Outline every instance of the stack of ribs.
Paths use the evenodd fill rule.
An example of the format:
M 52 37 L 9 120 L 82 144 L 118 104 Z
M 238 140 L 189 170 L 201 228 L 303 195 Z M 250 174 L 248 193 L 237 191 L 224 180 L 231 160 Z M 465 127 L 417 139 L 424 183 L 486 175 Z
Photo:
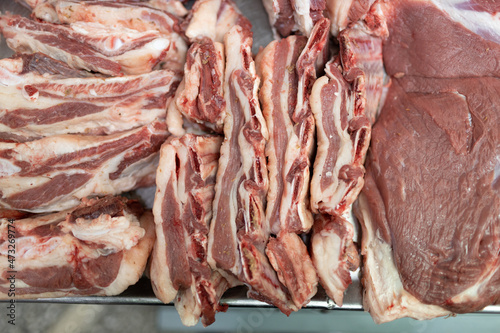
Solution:
M 163 303 L 174 303 L 184 325 L 213 324 L 216 313 L 228 309 L 220 300 L 228 288 L 246 286 L 247 296 L 274 305 L 287 315 L 306 306 L 321 286 L 337 305 L 342 306 L 346 289 L 361 265 L 365 307 L 379 323 L 406 316 L 422 319 L 477 310 L 500 302 L 500 147 L 498 98 L 500 91 L 498 4 L 469 0 L 263 0 L 276 40 L 252 55 L 252 25 L 231 0 L 196 0 L 189 11 L 177 0 L 118 1 L 26 0 L 33 13 L 30 19 L 8 13 L 0 17 L 0 29 L 16 56 L 0 60 L 0 225 L 0 299 L 8 296 L 10 228 L 15 225 L 18 296 L 25 298 L 77 295 L 116 295 L 141 278 L 149 258 L 149 275 L 154 293 Z M 156 184 L 152 212 L 119 194 Z M 353 211 L 361 225 L 360 248 Z

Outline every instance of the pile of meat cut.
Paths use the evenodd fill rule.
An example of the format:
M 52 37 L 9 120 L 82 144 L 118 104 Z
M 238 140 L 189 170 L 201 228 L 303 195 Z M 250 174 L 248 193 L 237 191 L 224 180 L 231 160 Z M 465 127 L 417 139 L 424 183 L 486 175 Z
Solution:
M 228 307 L 219 301 L 227 289 L 245 284 L 249 297 L 272 304 L 288 315 L 307 305 L 320 285 L 340 307 L 352 273 L 361 265 L 365 307 L 378 323 L 406 316 L 423 319 L 449 314 L 475 311 L 500 302 L 500 7 L 492 2 L 475 0 L 263 0 L 276 39 L 253 55 L 252 25 L 231 0 L 196 0 L 188 11 L 179 0 L 110 1 L 24 0 L 33 12 L 29 18 L 4 12 L 0 17 L 0 31 L 16 54 L 0 63 L 0 299 L 9 298 L 10 272 L 16 271 L 16 298 L 60 297 L 71 295 L 118 295 L 147 273 L 156 296 L 164 303 L 173 302 L 185 325 L 214 323 L 216 313 Z M 156 184 L 152 212 L 124 193 Z M 361 224 L 361 243 L 359 248 L 350 216 L 352 207 Z

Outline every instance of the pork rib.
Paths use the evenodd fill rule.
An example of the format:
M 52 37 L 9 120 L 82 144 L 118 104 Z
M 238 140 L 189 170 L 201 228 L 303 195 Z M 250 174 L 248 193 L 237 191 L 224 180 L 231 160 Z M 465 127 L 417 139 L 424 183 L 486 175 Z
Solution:
M 40 54 L 0 60 L 0 82 L 3 87 L 0 93 L 0 127 L 0 141 L 24 142 L 50 135 L 71 134 L 109 134 L 146 125 L 158 119 L 165 119 L 167 105 L 181 78 L 168 70 L 160 70 L 145 74 L 111 78 L 91 77 L 77 78 L 81 72 L 68 69 L 56 61 Z
M 262 81 L 260 97 L 270 136 L 266 148 L 267 164 L 269 172 L 269 190 L 267 196 L 266 221 L 277 238 L 271 238 L 266 249 L 266 253 L 281 282 L 285 285 L 290 293 L 295 305 L 299 308 L 307 304 L 316 291 L 318 279 L 305 245 L 296 233 L 307 232 L 312 226 L 313 218 L 308 206 L 309 175 L 310 159 L 313 147 L 314 121 L 309 105 L 309 97 L 312 83 L 315 79 L 315 62 L 325 46 L 328 35 L 329 23 L 325 18 L 316 24 L 308 41 L 305 37 L 292 36 L 271 43 L 259 54 L 257 62 Z
M 40 215 L 14 221 L 6 219 L 0 220 L 0 269 L 2 273 L 0 277 L 0 299 L 8 299 L 10 275 L 15 275 L 16 286 L 15 297 L 19 299 L 26 299 L 42 297 L 55 297 L 93 295 L 104 295 L 108 296 L 120 294 L 129 286 L 137 282 L 142 275 L 154 242 L 154 232 L 153 217 L 150 212 L 144 212 L 140 203 L 117 197 L 103 197 L 105 198 L 86 200 L 76 208 L 48 215 Z M 15 245 L 16 253 L 14 266 L 9 266 L 9 249 L 11 244 Z
M 213 216 L 209 237 L 209 263 L 232 283 L 237 284 L 239 279 L 250 287 L 249 296 L 270 302 L 278 307 L 286 314 L 296 309 L 289 299 L 286 291 L 279 281 L 263 251 L 269 237 L 269 228 L 266 224 L 264 208 L 268 182 L 265 153 L 265 143 L 268 136 L 266 124 L 261 112 L 257 96 L 259 82 L 251 52 L 252 37 L 249 29 L 236 25 L 225 36 L 226 56 L 226 68 L 224 88 L 227 114 L 224 121 L 225 142 L 222 144 L 216 183 Z
M 184 78 L 177 92 L 173 103 L 169 104 L 168 117 L 169 131 L 177 135 L 182 135 L 187 128 L 196 126 L 202 129 L 219 133 L 223 133 L 223 120 L 226 113 L 223 86 L 225 61 L 223 39 L 228 30 L 236 24 L 242 26 L 250 26 L 249 21 L 241 14 L 232 1 L 226 0 L 198 0 L 194 5 L 185 23 L 185 33 L 192 43 L 187 53 L 184 68 Z M 184 125 L 182 116 L 189 122 Z
M 325 8 L 325 0 L 262 0 L 265 8 L 268 14 L 270 23 L 276 38 L 289 36 L 293 32 L 299 31 L 301 33 L 306 36 L 310 35 L 314 25 L 323 17 L 323 12 Z
M 356 246 L 353 241 L 354 233 L 353 225 L 345 219 L 337 215 L 319 214 L 315 216 L 315 222 L 311 239 L 311 244 L 312 258 L 322 285 L 330 298 L 334 300 L 337 305 L 342 306 L 343 302 L 344 292 L 351 283 L 351 279 L 350 272 L 358 269 L 360 261 L 360 257 Z
M 105 26 L 99 23 L 91 23 L 79 22 L 66 26 L 34 21 L 15 15 L 5 15 L 0 18 L 0 29 L 5 37 L 10 48 L 17 52 L 41 52 L 66 63 L 72 67 L 117 76 L 123 74 L 138 74 L 150 72 L 164 57 L 170 46 L 170 41 L 162 36 L 158 31 L 149 31 L 141 32 L 120 27 Z
M 363 165 L 370 140 L 371 126 L 369 121 L 364 112 L 364 74 L 358 70 L 358 75 L 352 84 L 345 80 L 339 62 L 332 61 L 327 64 L 326 71 L 327 75 L 318 79 L 314 84 L 311 96 L 311 106 L 316 122 L 318 144 L 311 183 L 311 208 L 316 213 L 320 212 L 324 213 L 341 215 L 349 209 L 363 187 L 365 170 Z
M 182 137 L 170 139 L 162 146 L 156 181 L 157 187 L 153 211 L 155 217 L 157 240 L 153 252 L 151 267 L 151 279 L 156 296 L 166 304 L 174 300 L 184 325 L 195 325 L 201 316 L 204 325 L 210 325 L 214 320 L 215 311 L 225 310 L 219 304 L 219 300 L 227 285 L 226 281 L 217 272 L 213 272 L 207 262 L 207 243 L 210 220 L 212 216 L 212 205 L 219 153 L 222 137 L 216 136 L 199 136 L 187 134 Z
M 97 23 L 118 29 L 129 29 L 144 33 L 154 31 L 159 32 L 161 37 L 167 39 L 170 45 L 168 50 L 161 63 L 162 68 L 169 69 L 175 71 L 181 71 L 185 62 L 185 54 L 188 46 L 182 36 L 179 25 L 181 21 L 175 15 L 142 2 L 91 1 L 81 1 L 63 0 L 55 2 L 55 14 L 58 22 L 66 24 L 83 23 Z
M 0 207 L 37 212 L 47 212 L 66 209 L 78 204 L 80 198 L 92 195 L 103 195 L 120 193 L 142 186 L 149 186 L 154 184 L 158 153 L 161 145 L 169 134 L 163 121 L 155 121 L 150 124 L 131 130 L 104 136 L 82 135 L 57 135 L 22 143 L 0 143 Z

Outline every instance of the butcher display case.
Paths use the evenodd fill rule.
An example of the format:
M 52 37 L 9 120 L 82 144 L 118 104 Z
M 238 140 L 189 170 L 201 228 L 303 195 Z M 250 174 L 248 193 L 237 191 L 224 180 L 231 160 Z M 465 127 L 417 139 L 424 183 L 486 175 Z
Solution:
M 208 331 L 234 330 L 247 331 L 287 331 L 292 332 L 304 330 L 304 323 L 308 322 L 311 328 L 329 329 L 327 325 L 336 319 L 342 323 L 333 330 L 343 331 L 362 326 L 367 327 L 371 330 L 390 331 L 397 331 L 403 328 L 409 331 L 424 331 L 430 328 L 438 330 L 443 327 L 449 328 L 454 325 L 459 329 L 475 320 L 480 321 L 486 326 L 499 319 L 500 306 L 489 306 L 479 313 L 462 316 L 456 321 L 433 321 L 429 324 L 417 323 L 410 321 L 400 321 L 392 326 L 375 326 L 367 314 L 363 313 L 362 300 L 362 288 L 358 271 L 351 273 L 352 283 L 347 289 L 342 307 L 337 306 L 326 294 L 324 290 L 320 288 L 305 309 L 287 318 L 274 309 L 268 304 L 246 297 L 246 288 L 239 287 L 228 290 L 222 298 L 222 303 L 230 306 L 229 314 L 217 314 L 217 321 Z M 154 295 L 149 278 L 143 277 L 138 283 L 130 287 L 120 295 L 111 297 L 91 296 L 52 298 L 25 300 L 18 302 L 43 303 L 142 305 L 165 305 Z M 257 53 L 260 47 L 266 46 L 273 38 L 267 15 L 260 0 L 235 0 L 241 11 L 252 21 L 254 36 L 253 52 Z M 172 304 L 158 309 L 158 327 L 162 329 L 182 330 L 183 328 Z M 16 1 L 6 0 L 0 0 L 0 13 L 10 12 L 28 16 L 30 12 Z M 132 192 L 131 196 L 139 196 L 151 209 L 155 189 L 150 187 Z M 0 45 L 0 58 L 11 56 L 12 52 L 7 46 L 3 38 Z M 351 221 L 358 231 L 357 223 L 352 216 Z M 493 316 L 484 315 L 487 313 L 498 314 Z M 199 329 L 200 323 L 194 329 Z

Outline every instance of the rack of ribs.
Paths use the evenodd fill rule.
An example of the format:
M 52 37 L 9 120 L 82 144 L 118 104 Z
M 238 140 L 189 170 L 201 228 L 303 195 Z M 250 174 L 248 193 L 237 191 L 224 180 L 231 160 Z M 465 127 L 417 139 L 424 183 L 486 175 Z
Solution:
M 20 299 L 28 299 L 32 298 L 95 295 L 104 295 L 108 296 L 120 294 L 129 286 L 136 283 L 142 275 L 155 240 L 153 217 L 151 212 L 145 212 L 138 202 L 119 197 L 109 197 L 85 200 L 76 208 L 47 215 L 38 215 L 14 221 L 6 219 L 0 219 L 0 272 L 0 299 L 8 299 L 9 283 L 9 272 L 13 271 L 9 264 L 9 245 L 15 244 L 15 275 L 16 283 L 15 298 Z
M 47 212 L 66 209 L 77 205 L 80 199 L 89 196 L 115 194 L 131 190 L 141 186 L 152 186 L 154 182 L 160 146 L 169 135 L 164 121 L 155 121 L 149 124 L 130 130 L 102 136 L 94 135 L 73 134 L 55 135 L 22 143 L 8 142 L 0 142 L 0 207 L 35 212 Z
M 58 60 L 65 62 L 70 66 L 77 69 L 83 69 L 109 75 L 119 76 L 125 74 L 138 74 L 150 72 L 165 56 L 170 47 L 170 41 L 155 30 L 142 32 L 121 27 L 106 26 L 100 23 L 75 22 L 68 26 L 36 21 L 16 15 L 2 15 L 0 19 L 0 28 L 10 48 L 17 52 L 31 53 L 40 52 Z
M 155 219 L 157 240 L 153 250 L 150 275 L 155 295 L 165 303 L 174 301 L 184 325 L 195 325 L 201 316 L 202 322 L 206 327 L 215 321 L 215 312 L 226 309 L 219 304 L 219 300 L 228 285 L 224 278 L 217 272 L 212 270 L 207 261 L 207 244 L 209 225 L 212 215 L 212 206 L 217 168 L 222 137 L 214 135 L 199 136 L 192 134 L 187 134 L 179 138 L 172 138 L 162 145 L 156 180 L 157 186 L 153 210 Z
M 257 93 L 259 82 L 251 52 L 252 36 L 249 28 L 237 25 L 227 33 L 224 42 L 226 49 L 226 64 L 224 90 L 226 105 L 226 116 L 224 122 L 224 131 L 225 139 L 221 148 L 213 208 L 213 217 L 210 228 L 208 254 L 209 263 L 215 268 L 233 285 L 243 282 L 249 287 L 249 296 L 275 305 L 287 314 L 296 309 L 290 299 L 285 287 L 280 283 L 264 252 L 270 231 L 265 218 L 265 204 L 268 182 L 265 152 L 265 144 L 268 137 L 267 127 L 260 108 Z
M 267 196 L 266 221 L 275 237 L 271 237 L 266 248 L 266 253 L 281 282 L 288 290 L 296 306 L 300 308 L 306 304 L 316 292 L 318 280 L 314 267 L 305 244 L 297 234 L 309 231 L 313 223 L 313 217 L 309 207 L 309 172 L 314 141 L 314 120 L 309 103 L 312 84 L 316 78 L 315 63 L 325 48 L 328 36 L 329 24 L 327 18 L 317 22 L 309 39 L 302 36 L 291 36 L 285 39 L 271 42 L 258 56 L 257 63 L 262 82 L 260 97 L 269 132 L 269 139 L 266 146 L 267 165 L 269 172 L 269 188 Z
M 236 24 L 245 26 L 250 24 L 246 18 L 242 15 L 232 1 L 210 0 L 199 0 L 194 3 L 189 15 L 184 23 L 184 30 L 191 43 L 186 55 L 186 63 L 184 67 L 184 78 L 177 91 L 173 102 L 169 105 L 168 116 L 169 131 L 176 135 L 182 135 L 188 127 L 198 127 L 204 131 L 222 133 L 224 116 L 226 112 L 223 86 L 225 61 L 223 39 L 229 28 Z M 182 117 L 186 119 L 188 123 L 184 124 Z
M 146 125 L 158 119 L 165 119 L 167 106 L 180 80 L 179 76 L 168 70 L 159 70 L 144 74 L 109 78 L 91 77 L 84 71 L 75 71 L 62 63 L 37 52 L 31 55 L 19 55 L 12 58 L 0 60 L 1 85 L 0 96 L 0 141 L 25 142 L 51 135 L 72 134 L 101 135 L 119 132 Z

